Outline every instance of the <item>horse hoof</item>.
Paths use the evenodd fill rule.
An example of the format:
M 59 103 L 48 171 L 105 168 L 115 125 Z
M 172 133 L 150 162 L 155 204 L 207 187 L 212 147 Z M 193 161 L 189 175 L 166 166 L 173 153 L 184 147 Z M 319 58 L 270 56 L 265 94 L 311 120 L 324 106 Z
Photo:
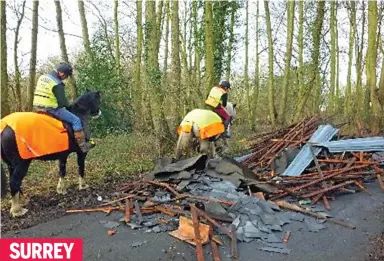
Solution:
M 29 205 L 28 204 L 30 200 L 22 196 L 20 200 L 20 204 L 23 206 Z
M 11 215 L 11 216 L 16 217 L 20 217 L 24 215 L 28 212 L 28 209 L 24 208 L 20 208 L 19 210 L 14 210 L 12 207 L 10 211 Z
M 66 182 L 64 178 L 60 178 L 57 186 L 57 193 L 63 195 L 67 194 Z
M 79 190 L 84 190 L 89 188 L 89 185 L 87 184 L 82 184 L 84 185 L 79 185 Z

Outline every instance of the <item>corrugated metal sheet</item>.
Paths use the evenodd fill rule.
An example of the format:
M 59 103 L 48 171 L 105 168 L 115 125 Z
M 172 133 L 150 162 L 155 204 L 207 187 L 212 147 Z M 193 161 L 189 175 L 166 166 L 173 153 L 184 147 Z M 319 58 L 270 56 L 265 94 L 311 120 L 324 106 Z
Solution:
M 310 163 L 313 159 L 309 146 L 306 144 L 295 158 L 288 167 L 281 175 L 288 176 L 297 176 L 301 174 Z M 331 125 L 320 125 L 316 131 L 312 136 L 308 142 L 317 143 L 315 144 L 326 142 L 332 139 L 333 136 L 337 134 L 338 130 Z M 321 147 L 313 147 L 313 151 L 316 156 L 321 150 Z
M 344 152 L 344 151 L 357 152 L 363 151 L 364 152 L 383 152 L 384 150 L 384 137 L 369 137 L 365 138 L 361 138 L 342 140 L 323 142 L 316 144 L 316 146 L 320 146 L 328 148 L 328 149 L 331 153 Z
M 251 156 L 252 156 L 252 153 L 250 153 L 240 156 L 234 158 L 234 160 L 235 160 L 240 163 L 242 162 Z

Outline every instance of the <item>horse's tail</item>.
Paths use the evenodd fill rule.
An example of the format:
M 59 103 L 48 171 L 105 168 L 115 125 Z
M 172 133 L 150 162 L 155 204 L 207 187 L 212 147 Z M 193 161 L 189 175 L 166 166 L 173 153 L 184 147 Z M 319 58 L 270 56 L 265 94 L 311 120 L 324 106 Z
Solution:
M 182 141 L 182 136 L 183 132 L 181 132 L 178 138 L 177 144 L 175 150 L 175 159 L 179 160 L 178 159 L 180 158 L 182 149 L 181 147 Z
M 1 189 L 0 187 L 1 193 L 1 198 L 4 198 L 6 196 L 7 192 L 7 176 L 5 171 L 5 167 L 4 169 L 3 164 L 1 164 Z

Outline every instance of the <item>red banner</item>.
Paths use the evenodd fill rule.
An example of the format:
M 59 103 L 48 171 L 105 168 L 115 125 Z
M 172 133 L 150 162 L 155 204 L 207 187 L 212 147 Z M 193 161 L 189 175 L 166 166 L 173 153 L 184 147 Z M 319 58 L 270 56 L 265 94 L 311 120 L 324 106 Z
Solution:
M 0 241 L 0 261 L 27 260 L 58 260 L 83 261 L 83 240 L 76 238 L 6 238 L 2 238 Z

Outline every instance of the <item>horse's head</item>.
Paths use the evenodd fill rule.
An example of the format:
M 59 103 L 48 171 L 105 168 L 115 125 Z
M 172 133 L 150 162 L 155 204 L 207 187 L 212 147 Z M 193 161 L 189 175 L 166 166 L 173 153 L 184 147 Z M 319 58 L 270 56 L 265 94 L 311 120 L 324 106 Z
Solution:
M 76 114 L 79 114 L 83 116 L 90 116 L 96 118 L 100 116 L 101 114 L 100 105 L 100 101 L 101 95 L 99 91 L 91 91 L 87 90 L 86 93 L 80 96 L 75 100 L 73 102 L 70 106 L 72 112 Z
M 229 115 L 232 119 L 232 123 L 235 120 L 236 116 L 236 108 L 237 104 L 236 103 L 232 103 L 228 102 L 227 103 L 226 109 Z

